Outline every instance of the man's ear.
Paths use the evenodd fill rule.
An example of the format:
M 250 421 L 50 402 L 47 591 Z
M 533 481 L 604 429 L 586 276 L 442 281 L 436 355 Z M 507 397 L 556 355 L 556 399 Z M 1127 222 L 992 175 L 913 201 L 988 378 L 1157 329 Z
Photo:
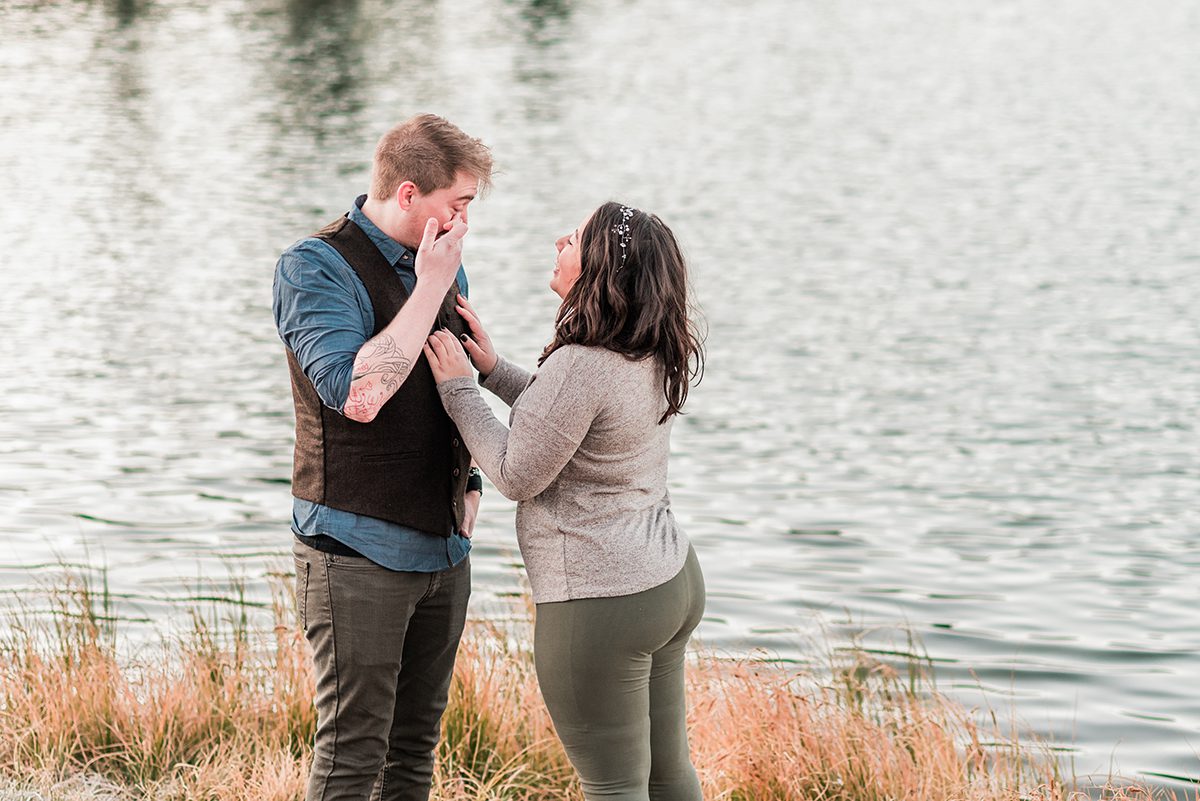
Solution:
M 412 181 L 403 181 L 396 190 L 396 199 L 402 211 L 407 212 L 410 208 L 416 195 L 420 192 Z

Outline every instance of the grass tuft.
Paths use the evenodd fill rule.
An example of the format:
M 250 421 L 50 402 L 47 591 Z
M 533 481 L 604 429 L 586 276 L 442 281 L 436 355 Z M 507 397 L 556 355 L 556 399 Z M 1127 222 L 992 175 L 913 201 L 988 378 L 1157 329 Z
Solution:
M 0 800 L 33 797 L 72 801 L 76 798 L 232 801 L 295 801 L 303 797 L 316 724 L 310 657 L 284 584 L 275 587 L 271 630 L 253 631 L 244 615 L 194 614 L 188 634 L 140 657 L 119 656 L 117 626 L 105 583 L 95 592 L 85 573 L 69 572 L 51 596 L 51 616 L 14 612 L 0 644 Z M 830 667 L 818 676 L 759 662 L 696 654 L 689 666 L 690 740 L 706 799 L 725 801 L 1066 801 L 1079 796 L 1048 749 L 1020 742 L 1015 734 L 981 729 L 970 712 L 934 691 L 917 664 L 904 673 L 861 650 L 835 651 Z M 462 641 L 439 749 L 433 797 L 486 801 L 580 801 L 582 794 L 540 697 L 533 666 L 529 616 L 513 622 L 473 621 Z M 1113 801 L 1169 797 L 1140 786 L 1111 786 L 1103 792 Z

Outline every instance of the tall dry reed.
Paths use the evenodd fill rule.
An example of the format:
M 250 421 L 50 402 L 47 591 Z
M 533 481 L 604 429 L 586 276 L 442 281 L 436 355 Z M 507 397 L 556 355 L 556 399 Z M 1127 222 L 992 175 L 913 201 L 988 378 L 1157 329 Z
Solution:
M 116 798 L 290 801 L 302 798 L 316 721 L 309 654 L 282 584 L 275 594 L 273 630 L 252 631 L 239 616 L 223 623 L 196 614 L 190 635 L 136 658 L 119 656 L 107 591 L 96 592 L 77 572 L 54 591 L 54 615 L 14 614 L 0 649 L 0 798 Z M 855 651 L 818 676 L 786 671 L 779 667 L 700 655 L 689 665 L 690 731 L 692 749 L 707 799 L 735 801 L 997 801 L 1001 799 L 1064 801 L 1072 792 L 1052 758 L 995 731 L 982 731 L 967 711 L 864 653 Z M 434 799 L 580 800 L 582 795 L 537 690 L 528 619 L 513 622 L 475 621 L 462 642 L 439 752 Z M 1112 790 L 1110 798 L 1148 798 L 1143 789 Z

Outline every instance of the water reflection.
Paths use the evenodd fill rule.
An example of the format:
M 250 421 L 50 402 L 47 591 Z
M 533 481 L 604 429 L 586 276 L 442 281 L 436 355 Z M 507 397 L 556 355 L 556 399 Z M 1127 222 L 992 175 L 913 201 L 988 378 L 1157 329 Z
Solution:
M 360 115 L 366 104 L 362 83 L 369 77 L 364 53 L 367 21 L 360 15 L 361 5 L 357 0 L 287 0 L 285 8 L 288 25 L 287 35 L 280 40 L 285 49 L 273 54 L 270 65 L 275 85 L 280 95 L 281 128 L 306 132 L 320 145 L 327 136 L 344 137 L 361 123 Z
M 509 0 L 510 4 L 514 4 L 519 10 L 520 18 L 526 23 L 525 40 L 530 46 L 544 46 L 557 43 L 563 40 L 565 23 L 569 20 L 573 9 L 572 0 Z
M 564 0 L 530 0 L 519 4 L 519 20 L 516 25 L 521 31 L 525 45 L 513 53 L 512 63 L 513 87 L 520 92 L 520 104 L 527 119 L 533 122 L 552 124 L 561 120 L 561 105 L 565 93 L 559 88 L 563 68 L 570 62 L 566 50 L 569 37 L 566 31 L 571 19 L 571 5 Z
M 5 10 L 0 58 L 0 165 L 14 186 L 0 219 L 13 232 L 0 314 L 17 367 L 0 379 L 0 586 L 19 592 L 55 553 L 106 559 L 126 617 L 159 620 L 202 583 L 222 588 L 234 563 L 257 581 L 286 548 L 291 425 L 286 373 L 268 309 L 271 268 L 280 249 L 339 212 L 365 184 L 372 144 L 384 128 L 416 111 L 439 111 L 491 144 L 503 173 L 473 216 L 468 267 L 475 299 L 507 353 L 529 364 L 544 344 L 557 300 L 545 289 L 556 234 L 610 193 L 661 212 L 687 245 L 711 328 L 709 374 L 677 430 L 670 482 L 680 518 L 704 559 L 712 594 L 702 634 L 715 647 L 765 648 L 802 661 L 813 657 L 804 637 L 825 618 L 835 641 L 861 636 L 883 652 L 904 620 L 923 638 L 942 679 L 970 702 L 980 681 L 1035 727 L 1076 747 L 1081 772 L 1106 764 L 1117 740 L 1121 770 L 1196 775 L 1188 744 L 1200 730 L 1194 577 L 1200 563 L 1194 411 L 1200 398 L 1198 327 L 1193 177 L 1200 163 L 1193 19 L 1136 9 L 1014 0 L 999 11 L 934 0 L 917 7 L 757 0 L 738 10 L 684 2 L 516 2 L 113 2 Z M 477 598 L 485 604 L 517 589 L 510 503 L 490 493 L 476 551 Z
M 146 284 L 138 280 L 129 281 L 131 262 L 162 225 L 162 205 L 157 202 L 162 177 L 156 169 L 163 134 L 153 114 L 154 91 L 147 78 L 147 53 L 143 38 L 154 34 L 143 26 L 150 7 L 145 2 L 123 2 L 110 5 L 116 26 L 97 33 L 89 59 L 103 82 L 103 113 L 90 144 L 86 170 L 97 179 L 91 188 L 90 202 L 80 207 L 71 225 L 83 225 L 96 233 L 101 269 L 108 279 L 121 284 L 121 290 L 132 290 L 129 300 L 136 303 Z M 109 273 L 104 267 L 110 264 L 118 268 Z
M 149 0 L 106 0 L 105 5 L 109 13 L 113 15 L 120 27 L 126 27 L 132 24 L 146 9 L 150 4 Z

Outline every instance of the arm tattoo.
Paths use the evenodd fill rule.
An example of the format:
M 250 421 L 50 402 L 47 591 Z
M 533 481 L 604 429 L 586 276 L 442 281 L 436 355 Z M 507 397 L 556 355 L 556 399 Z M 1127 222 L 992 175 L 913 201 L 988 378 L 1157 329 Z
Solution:
M 371 342 L 371 352 L 359 356 L 356 360 L 352 375 L 352 383 L 371 375 L 378 375 L 381 388 L 387 390 L 394 390 L 405 380 L 412 368 L 412 362 L 404 353 L 390 335 L 384 335 Z
M 353 367 L 350 390 L 346 401 L 343 406 L 343 414 L 353 419 L 369 420 L 388 402 L 411 372 L 413 364 L 391 336 L 383 335 L 370 342 L 365 354 L 360 354 Z
M 370 409 L 370 396 L 373 386 L 373 382 L 368 382 L 364 385 L 358 387 L 352 386 L 342 412 L 347 416 L 354 418 L 368 414 Z

